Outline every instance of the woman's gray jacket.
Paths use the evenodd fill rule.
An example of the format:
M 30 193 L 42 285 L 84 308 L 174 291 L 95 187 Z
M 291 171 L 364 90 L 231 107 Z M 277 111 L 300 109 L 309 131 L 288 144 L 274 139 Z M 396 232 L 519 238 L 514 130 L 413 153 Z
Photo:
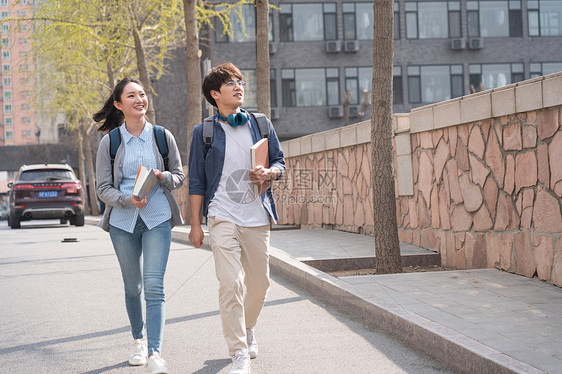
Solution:
M 119 190 L 119 186 L 122 180 L 122 170 L 125 152 L 125 147 L 123 142 L 120 144 L 115 156 L 113 175 L 111 170 L 110 143 L 110 139 L 107 133 L 102 139 L 99 145 L 96 161 L 96 190 L 99 197 L 106 205 L 103 217 L 97 225 L 106 231 L 109 231 L 109 219 L 111 211 L 113 207 L 128 207 L 133 206 L 131 199 L 131 195 L 126 195 Z M 168 147 L 169 171 L 164 171 L 164 161 L 158 149 L 155 137 L 153 137 L 153 149 L 156 156 L 158 168 L 162 173 L 164 177 L 160 182 L 162 188 L 171 208 L 172 217 L 171 222 L 172 226 L 184 224 L 180 213 L 179 206 L 172 195 L 171 191 L 180 188 L 184 182 L 185 176 L 182 169 L 180 154 L 174 138 L 170 131 L 165 130 Z

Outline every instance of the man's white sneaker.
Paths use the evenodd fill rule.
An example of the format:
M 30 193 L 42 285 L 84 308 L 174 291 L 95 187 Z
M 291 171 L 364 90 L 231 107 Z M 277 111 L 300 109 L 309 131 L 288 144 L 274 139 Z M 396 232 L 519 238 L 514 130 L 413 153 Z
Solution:
M 250 357 L 248 353 L 243 350 L 237 350 L 232 357 L 232 366 L 228 373 L 229 374 L 250 374 Z
M 166 362 L 160 357 L 158 353 L 154 353 L 148 358 L 148 362 L 147 365 L 144 370 L 145 374 L 168 374 L 169 372 L 166 366 Z
M 246 329 L 247 337 L 248 352 L 251 359 L 253 359 L 257 357 L 258 353 L 258 345 L 255 337 L 254 328 L 249 328 L 251 329 Z
M 130 356 L 128 361 L 130 365 L 134 366 L 138 366 L 145 365 L 147 361 L 147 342 L 143 339 L 135 339 L 132 348 Z

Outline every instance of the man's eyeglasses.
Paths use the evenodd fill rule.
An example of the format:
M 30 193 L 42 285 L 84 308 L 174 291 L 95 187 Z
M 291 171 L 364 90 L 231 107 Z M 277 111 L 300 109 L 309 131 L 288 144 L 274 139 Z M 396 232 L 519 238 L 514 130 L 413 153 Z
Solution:
M 235 80 L 230 80 L 226 82 L 225 85 L 226 86 L 230 88 L 232 88 L 236 85 L 237 85 L 242 88 L 245 86 L 246 82 L 242 80 L 234 81 Z

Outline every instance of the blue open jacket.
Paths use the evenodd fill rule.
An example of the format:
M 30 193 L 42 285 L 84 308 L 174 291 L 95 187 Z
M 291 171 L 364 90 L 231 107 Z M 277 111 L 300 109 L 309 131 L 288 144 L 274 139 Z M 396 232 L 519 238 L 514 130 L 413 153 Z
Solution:
M 204 196 L 202 211 L 203 216 L 207 217 L 208 207 L 218 187 L 221 177 L 223 169 L 225 153 L 225 132 L 215 116 L 214 121 L 214 131 L 213 140 L 206 154 L 205 153 L 205 146 L 202 135 L 203 124 L 196 125 L 192 133 L 189 160 L 189 195 L 200 195 Z M 278 167 L 281 171 L 281 175 L 278 179 L 282 178 L 286 170 L 284 156 L 274 129 L 272 123 L 268 120 L 270 131 L 269 142 L 269 157 L 270 167 Z M 261 195 L 262 204 L 273 219 L 275 223 L 278 218 L 271 189 L 270 187 L 265 193 Z M 250 125 L 253 143 L 259 141 L 261 137 L 256 120 L 250 115 L 250 119 L 246 125 Z

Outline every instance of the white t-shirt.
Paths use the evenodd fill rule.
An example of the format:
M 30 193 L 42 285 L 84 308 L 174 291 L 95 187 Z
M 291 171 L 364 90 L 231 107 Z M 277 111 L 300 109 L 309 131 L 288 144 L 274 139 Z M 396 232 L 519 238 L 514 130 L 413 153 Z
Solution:
M 270 218 L 259 197 L 254 196 L 253 184 L 250 180 L 249 173 L 251 166 L 250 148 L 253 144 L 250 128 L 250 121 L 244 125 L 235 127 L 219 122 L 225 132 L 225 158 L 221 178 L 214 196 L 208 206 L 208 217 L 216 216 L 234 223 L 239 226 L 250 227 L 269 225 Z

